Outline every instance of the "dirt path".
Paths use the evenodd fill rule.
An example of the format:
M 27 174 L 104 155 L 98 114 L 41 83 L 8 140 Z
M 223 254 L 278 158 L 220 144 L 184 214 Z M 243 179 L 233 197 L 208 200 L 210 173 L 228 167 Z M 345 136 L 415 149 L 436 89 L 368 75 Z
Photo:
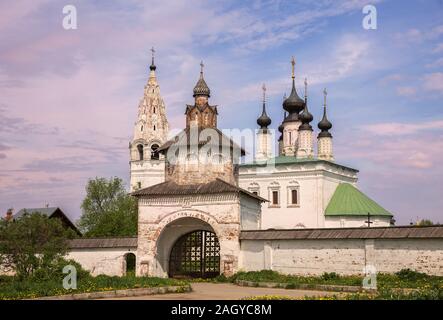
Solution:
M 236 300 L 251 296 L 274 295 L 295 297 L 300 298 L 306 296 L 324 296 L 337 294 L 339 293 L 320 291 L 284 289 L 272 288 L 244 287 L 231 284 L 199 283 L 192 283 L 192 287 L 193 291 L 188 293 L 179 293 L 152 295 L 135 297 L 121 298 L 117 298 L 117 300 L 125 299 L 128 300 Z

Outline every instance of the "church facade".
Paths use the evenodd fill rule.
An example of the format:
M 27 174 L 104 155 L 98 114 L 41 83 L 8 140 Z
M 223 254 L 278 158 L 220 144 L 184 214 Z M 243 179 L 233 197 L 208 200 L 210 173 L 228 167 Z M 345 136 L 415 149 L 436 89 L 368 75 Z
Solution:
M 285 116 L 279 128 L 278 154 L 272 154 L 274 144 L 272 131 L 268 128 L 271 123 L 266 111 L 266 89 L 263 85 L 262 115 L 257 119 L 258 128 L 254 141 L 256 153 L 253 163 L 242 163 L 241 158 L 245 155 L 245 151 L 217 127 L 218 107 L 210 103 L 211 92 L 204 78 L 202 63 L 199 78 L 193 90 L 193 103 L 185 106 L 186 127 L 176 136 L 168 138 L 169 125 L 166 116 L 165 104 L 161 96 L 153 57 L 148 82 L 139 106 L 133 139 L 130 144 L 130 190 L 139 203 L 139 221 L 137 249 L 137 275 L 171 276 L 189 275 L 200 276 L 209 276 L 221 273 L 228 275 L 242 269 L 240 235 L 242 231 L 278 229 L 284 230 L 314 228 L 343 227 L 390 226 L 392 215 L 356 188 L 358 170 L 335 163 L 332 146 L 331 123 L 327 117 L 326 89 L 324 95 L 323 118 L 318 122 L 317 152 L 314 151 L 312 120 L 314 116 L 309 112 L 306 79 L 304 99 L 300 98 L 295 87 L 294 58 L 292 62 L 292 92 L 283 102 Z

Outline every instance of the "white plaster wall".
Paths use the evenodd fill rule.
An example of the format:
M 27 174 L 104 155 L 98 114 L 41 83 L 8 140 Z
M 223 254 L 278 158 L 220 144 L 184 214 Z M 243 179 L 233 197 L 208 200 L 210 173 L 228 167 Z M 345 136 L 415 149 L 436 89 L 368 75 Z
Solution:
M 433 275 L 443 275 L 443 239 L 381 239 L 377 240 L 347 239 L 337 239 L 335 240 L 275 240 L 271 241 L 257 240 L 241 240 L 241 247 L 240 270 L 249 271 L 257 271 L 265 269 L 269 269 L 288 274 L 309 275 L 319 275 L 325 272 L 334 272 L 345 275 L 356 274 L 362 274 L 365 265 L 373 265 L 378 272 L 387 272 L 392 273 L 407 268 Z
M 344 182 L 355 184 L 357 180 L 356 172 L 352 171 L 326 163 L 320 163 L 304 162 L 295 164 L 271 166 L 265 168 L 255 167 L 240 167 L 239 178 L 239 186 L 244 189 L 252 192 L 255 191 L 262 197 L 271 201 L 271 191 L 277 189 L 280 193 L 280 204 L 274 207 L 271 202 L 262 203 L 261 229 L 273 228 L 278 229 L 311 228 L 321 228 L 325 227 L 325 221 L 324 212 L 329 201 L 339 183 Z M 299 205 L 295 206 L 290 203 L 290 196 L 288 190 L 295 185 L 299 185 Z
M 145 188 L 153 185 L 161 183 L 165 181 L 165 160 L 155 160 L 145 159 L 147 160 L 135 161 L 130 161 L 130 193 L 138 188 L 138 182 L 142 183 L 141 184 L 141 188 Z
M 73 259 L 82 265 L 84 269 L 90 271 L 92 275 L 96 276 L 102 274 L 113 276 L 123 276 L 125 272 L 125 255 L 128 253 L 132 253 L 136 254 L 136 248 L 93 248 L 89 249 L 74 249 L 69 252 L 66 257 L 68 259 Z

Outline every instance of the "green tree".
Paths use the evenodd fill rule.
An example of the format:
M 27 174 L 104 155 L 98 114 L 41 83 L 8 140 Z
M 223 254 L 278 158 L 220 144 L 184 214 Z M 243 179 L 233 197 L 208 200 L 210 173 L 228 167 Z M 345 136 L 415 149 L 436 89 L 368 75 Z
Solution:
M 427 219 L 423 219 L 417 222 L 418 227 L 419 226 L 431 226 L 435 224 L 431 221 L 432 220 Z
M 124 186 L 122 179 L 115 177 L 110 179 L 100 178 L 90 179 L 86 187 L 87 194 L 81 205 L 83 212 L 78 225 L 84 235 L 88 237 L 107 236 L 133 236 L 137 234 L 137 224 L 138 212 L 137 201 L 126 192 Z
M 68 249 L 68 239 L 74 236 L 74 231 L 65 229 L 59 219 L 50 219 L 46 216 L 39 213 L 26 214 L 15 220 L 10 221 L 4 220 L 0 221 L 0 265 L 7 270 L 14 270 L 19 278 L 23 279 L 42 271 L 45 272 L 54 269 L 58 262 L 66 253 Z

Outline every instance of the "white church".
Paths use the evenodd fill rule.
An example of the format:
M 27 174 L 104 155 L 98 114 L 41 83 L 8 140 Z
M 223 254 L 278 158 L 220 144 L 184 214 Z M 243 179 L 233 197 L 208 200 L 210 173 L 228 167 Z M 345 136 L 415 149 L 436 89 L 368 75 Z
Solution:
M 251 163 L 241 161 L 247 152 L 217 127 L 217 118 L 224 110 L 210 103 L 211 91 L 205 80 L 202 63 L 199 78 L 193 90 L 193 103 L 184 106 L 186 125 L 180 133 L 171 137 L 164 103 L 156 75 L 156 67 L 153 56 L 148 81 L 139 105 L 133 140 L 129 143 L 130 155 L 130 193 L 138 199 L 138 233 L 137 237 L 100 239 L 76 239 L 72 241 L 69 257 L 75 259 L 94 274 L 123 275 L 126 269 L 127 257 L 131 254 L 135 259 L 137 276 L 181 277 L 213 277 L 220 274 L 231 275 L 236 272 L 269 269 L 291 274 L 318 275 L 324 272 L 336 272 L 340 274 L 361 274 L 367 265 L 374 266 L 378 272 L 394 272 L 406 267 L 432 274 L 442 274 L 443 246 L 443 227 L 393 227 L 393 215 L 357 189 L 358 170 L 334 163 L 332 125 L 327 116 L 327 91 L 324 91 L 323 117 L 318 123 L 317 148 L 314 147 L 313 117 L 308 108 L 307 84 L 305 80 L 304 99 L 300 98 L 295 86 L 295 61 L 292 59 L 292 91 L 283 103 L 285 116 L 279 128 L 280 137 L 275 141 L 270 127 L 271 121 L 266 112 L 265 87 L 263 91 L 262 115 L 257 119 L 258 128 L 254 132 L 255 156 Z M 277 149 L 278 154 L 272 154 L 272 149 Z

